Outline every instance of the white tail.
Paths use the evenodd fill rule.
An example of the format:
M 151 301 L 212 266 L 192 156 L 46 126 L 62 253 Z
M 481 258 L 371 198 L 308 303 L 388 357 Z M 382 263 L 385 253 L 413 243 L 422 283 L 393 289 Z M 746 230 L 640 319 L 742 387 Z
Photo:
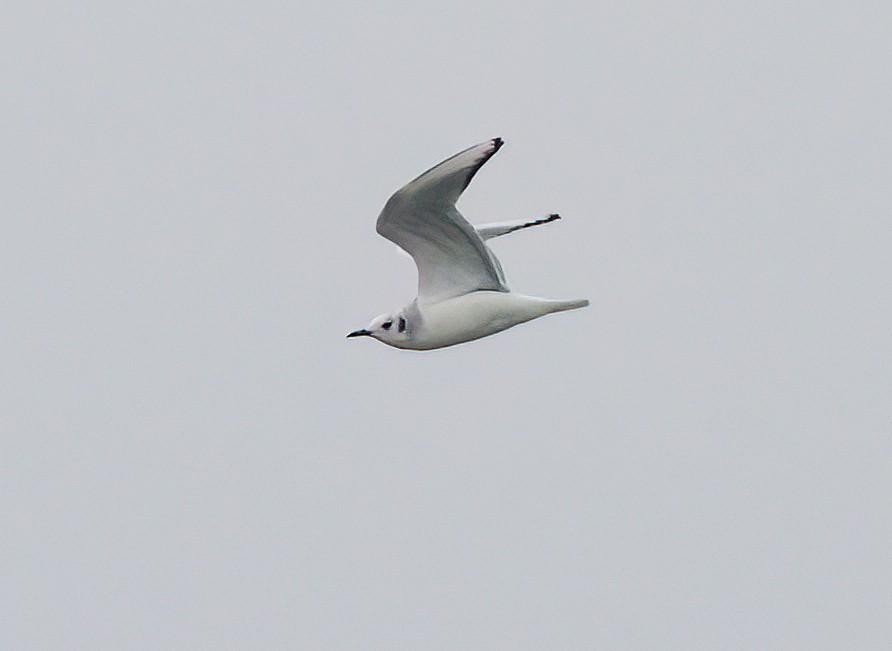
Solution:
M 552 308 L 549 312 L 559 312 L 582 308 L 587 306 L 591 303 L 586 299 L 581 299 L 577 300 L 571 300 L 563 301 L 551 300 L 547 302 Z

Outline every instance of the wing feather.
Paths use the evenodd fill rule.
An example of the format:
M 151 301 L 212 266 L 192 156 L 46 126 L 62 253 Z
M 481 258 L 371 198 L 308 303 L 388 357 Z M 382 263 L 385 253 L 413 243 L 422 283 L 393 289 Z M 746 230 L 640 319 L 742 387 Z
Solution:
M 376 229 L 379 234 L 395 243 L 412 256 L 419 271 L 418 295 L 422 302 L 441 300 L 479 290 L 508 291 L 499 262 L 473 226 L 456 210 L 455 203 L 480 168 L 504 143 L 499 137 L 460 152 L 428 170 L 392 195 L 379 216 Z

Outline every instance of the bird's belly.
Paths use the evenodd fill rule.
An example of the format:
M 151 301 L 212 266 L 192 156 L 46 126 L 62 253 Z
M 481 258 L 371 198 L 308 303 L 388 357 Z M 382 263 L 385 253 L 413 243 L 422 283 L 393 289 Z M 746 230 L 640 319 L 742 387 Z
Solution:
M 504 292 L 486 291 L 478 291 L 437 303 L 419 307 L 422 318 L 421 326 L 408 347 L 419 349 L 434 349 L 474 340 L 496 333 L 544 314 L 538 299 Z

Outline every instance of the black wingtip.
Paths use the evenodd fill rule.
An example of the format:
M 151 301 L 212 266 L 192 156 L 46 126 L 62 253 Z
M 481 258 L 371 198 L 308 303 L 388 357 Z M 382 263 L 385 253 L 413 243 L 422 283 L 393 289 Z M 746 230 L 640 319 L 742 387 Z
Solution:
M 496 137 L 484 142 L 488 142 L 492 144 L 492 149 L 482 154 L 479 160 L 469 171 L 462 187 L 461 192 L 468 186 L 473 178 L 482 166 L 500 149 L 504 142 L 501 137 Z M 471 149 L 478 149 L 485 143 L 481 143 L 475 146 Z
M 534 226 L 546 224 L 558 220 L 562 218 L 558 213 L 553 213 L 544 218 L 531 222 L 525 226 Z

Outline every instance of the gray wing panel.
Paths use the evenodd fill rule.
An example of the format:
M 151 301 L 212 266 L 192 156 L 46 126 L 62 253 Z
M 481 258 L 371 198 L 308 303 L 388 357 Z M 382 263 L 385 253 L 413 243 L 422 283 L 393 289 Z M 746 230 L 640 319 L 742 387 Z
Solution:
M 502 271 L 498 261 L 474 228 L 456 209 L 454 203 L 476 172 L 501 145 L 501 140 L 495 139 L 471 148 L 450 158 L 426 172 L 393 195 L 386 204 L 377 222 L 377 232 L 397 244 L 412 256 L 418 268 L 419 280 L 419 298 L 422 302 L 440 300 L 479 290 L 507 291 Z

